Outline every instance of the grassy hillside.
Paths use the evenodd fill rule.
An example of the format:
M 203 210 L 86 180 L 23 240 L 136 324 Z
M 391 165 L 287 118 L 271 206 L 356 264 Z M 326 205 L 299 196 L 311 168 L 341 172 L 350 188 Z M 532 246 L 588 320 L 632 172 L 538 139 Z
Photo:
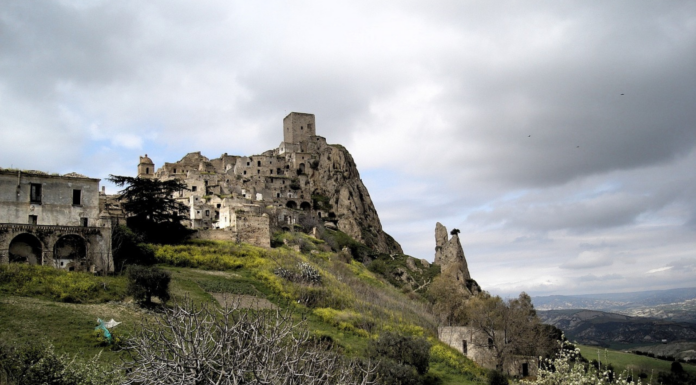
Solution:
M 583 357 L 590 361 L 597 360 L 601 362 L 603 366 L 607 364 L 612 364 L 616 372 L 620 373 L 626 371 L 631 372 L 637 375 L 642 372 L 649 376 L 653 372 L 656 379 L 658 372 L 670 372 L 670 368 L 671 362 L 625 352 L 601 348 L 595 346 L 577 345 L 580 349 Z M 684 369 L 691 374 L 696 374 L 696 366 L 688 364 L 682 364 Z
M 485 372 L 465 357 L 437 340 L 436 322 L 429 311 L 429 304 L 418 294 L 407 288 L 396 288 L 382 275 L 374 273 L 345 253 L 335 253 L 321 241 L 300 233 L 286 234 L 290 245 L 268 250 L 247 245 L 218 241 L 198 241 L 176 246 L 154 246 L 157 264 L 172 273 L 171 290 L 173 302 L 187 296 L 198 302 L 218 303 L 224 300 L 241 300 L 255 306 L 289 308 L 298 316 L 306 317 L 308 327 L 316 336 L 333 341 L 341 353 L 355 357 L 365 356 L 368 342 L 384 331 L 396 331 L 403 334 L 426 337 L 432 345 L 431 352 L 430 372 L 445 384 L 467 384 L 484 383 Z M 125 295 L 126 283 L 124 277 L 97 277 L 84 273 L 72 273 L 25 266 L 19 267 L 13 265 L 0 270 L 0 338 L 4 341 L 26 341 L 40 339 L 53 343 L 59 351 L 91 356 L 104 349 L 102 360 L 109 362 L 118 360 L 118 353 L 100 345 L 93 332 L 98 317 L 107 320 L 113 318 L 124 323 L 115 329 L 116 335 L 127 336 L 140 319 L 153 316 L 152 312 L 138 308 Z M 302 252 L 296 251 L 293 245 L 301 245 Z

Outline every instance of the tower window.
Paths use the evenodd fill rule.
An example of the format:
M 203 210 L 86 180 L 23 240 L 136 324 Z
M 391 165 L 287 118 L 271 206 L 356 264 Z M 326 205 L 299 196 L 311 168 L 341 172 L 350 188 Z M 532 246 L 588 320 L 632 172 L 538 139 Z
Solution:
M 146 174 L 149 174 L 149 167 L 146 167 Z
M 261 165 L 261 161 L 257 161 L 257 167 L 260 167 Z
M 37 204 L 41 204 L 42 200 L 42 186 L 43 185 L 39 184 L 32 183 L 30 187 L 30 202 L 33 203 Z
M 72 204 L 74 206 L 80 206 L 81 204 L 81 190 L 77 189 L 74 189 L 73 191 Z
M 192 186 L 192 192 L 196 192 L 197 190 L 197 186 Z

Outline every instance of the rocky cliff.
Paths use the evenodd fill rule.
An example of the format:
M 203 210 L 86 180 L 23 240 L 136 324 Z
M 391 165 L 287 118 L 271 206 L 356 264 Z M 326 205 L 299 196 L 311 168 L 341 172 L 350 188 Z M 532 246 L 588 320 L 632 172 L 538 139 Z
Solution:
M 342 145 L 328 145 L 320 148 L 318 156 L 311 165 L 308 172 L 312 197 L 315 207 L 327 209 L 335 216 L 338 229 L 379 252 L 391 254 L 403 254 L 401 246 L 390 236 L 383 231 L 381 223 L 367 189 L 361 179 L 355 163 L 351 155 Z

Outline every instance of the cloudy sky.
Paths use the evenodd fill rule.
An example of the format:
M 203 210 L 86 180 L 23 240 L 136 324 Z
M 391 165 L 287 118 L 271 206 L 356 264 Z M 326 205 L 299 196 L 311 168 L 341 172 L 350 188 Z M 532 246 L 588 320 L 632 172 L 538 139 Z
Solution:
M 0 166 L 64 173 L 72 171 L 103 178 L 110 174 L 135 175 L 138 156 L 147 153 L 158 166 L 196 150 L 213 159 L 223 153 L 253 156 L 280 144 L 283 117 L 292 111 L 315 113 L 318 134 L 346 146 L 353 155 L 387 232 L 399 241 L 408 255 L 433 260 L 435 222 L 459 229 L 471 272 L 483 288 L 497 294 L 514 295 L 524 290 L 534 295 L 609 292 L 696 286 L 696 2 L 692 1 L 346 1 L 187 1 L 165 0 L 62 1 L 4 0 L 0 3 Z

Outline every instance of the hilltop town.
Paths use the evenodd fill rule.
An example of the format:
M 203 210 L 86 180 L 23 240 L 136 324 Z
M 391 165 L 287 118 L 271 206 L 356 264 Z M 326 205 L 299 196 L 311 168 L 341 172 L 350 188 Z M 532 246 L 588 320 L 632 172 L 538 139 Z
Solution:
M 288 230 L 301 223 L 320 223 L 328 228 L 337 229 L 381 253 L 403 253 L 400 245 L 384 231 L 368 191 L 362 182 L 353 158 L 345 148 L 339 145 L 329 145 L 324 137 L 316 135 L 317 125 L 313 114 L 293 112 L 284 118 L 282 128 L 283 140 L 278 147 L 258 155 L 242 156 L 224 154 L 212 160 L 197 152 L 189 153 L 177 162 L 167 163 L 158 168 L 147 155 L 140 158 L 137 175 L 141 178 L 178 179 L 187 185 L 189 189 L 181 191 L 174 196 L 190 208 L 188 226 L 199 231 L 199 237 L 213 239 L 234 239 L 238 236 L 245 241 L 268 247 L 270 243 L 270 228 Z

